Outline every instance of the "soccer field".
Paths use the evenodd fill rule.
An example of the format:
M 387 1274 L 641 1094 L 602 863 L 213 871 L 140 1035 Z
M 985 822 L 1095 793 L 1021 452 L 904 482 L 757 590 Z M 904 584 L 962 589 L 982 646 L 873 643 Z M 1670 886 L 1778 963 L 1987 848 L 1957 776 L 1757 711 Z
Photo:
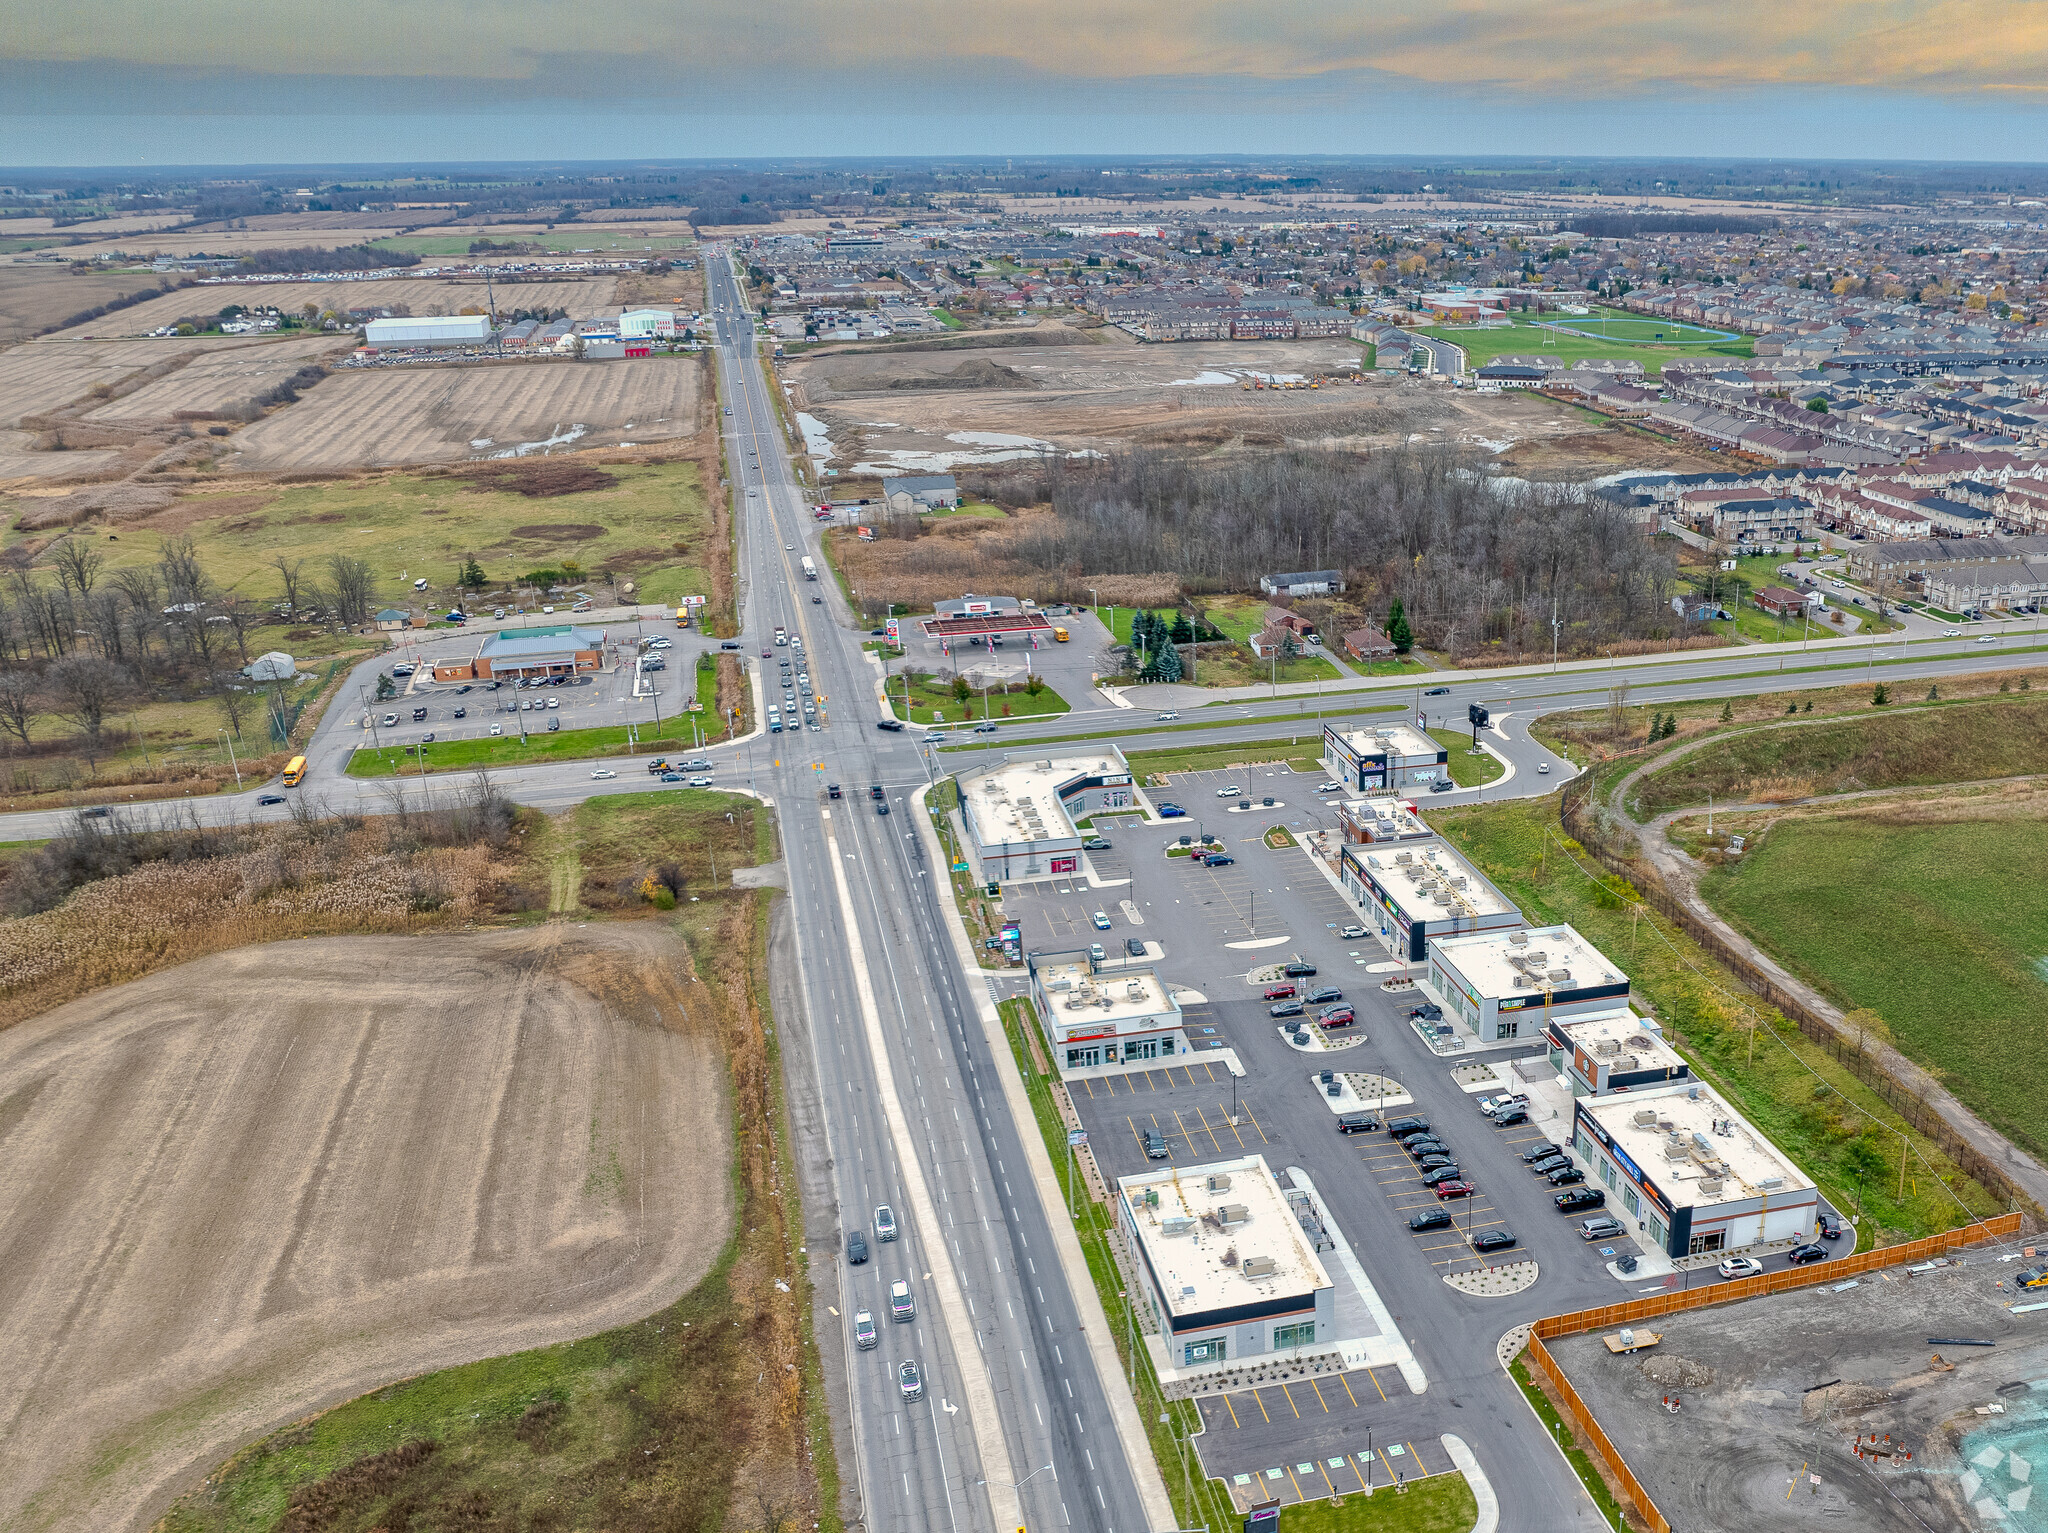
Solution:
M 1505 355 L 1547 354 L 1570 362 L 1599 359 L 1640 360 L 1647 375 L 1657 375 L 1664 364 L 1681 359 L 1708 358 L 1719 360 L 1748 359 L 1753 353 L 1751 338 L 1678 322 L 1633 315 L 1551 315 L 1538 320 L 1518 316 L 1511 325 L 1490 327 L 1435 327 L 1419 332 L 1463 346 L 1473 368 Z

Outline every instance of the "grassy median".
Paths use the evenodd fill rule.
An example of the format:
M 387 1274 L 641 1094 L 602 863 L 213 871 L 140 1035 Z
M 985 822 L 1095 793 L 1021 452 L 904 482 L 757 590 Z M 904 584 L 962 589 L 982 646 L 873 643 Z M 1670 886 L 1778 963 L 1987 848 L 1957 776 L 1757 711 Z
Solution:
M 523 740 L 516 732 L 497 737 L 442 741 L 425 746 L 425 770 L 409 747 L 359 748 L 351 756 L 345 774 L 355 779 L 423 775 L 497 767 L 658 753 L 671 755 L 696 749 L 687 732 L 687 715 L 684 721 L 664 719 L 664 732 L 658 735 L 644 728 L 632 739 L 626 726 L 603 726 L 586 729 L 530 732 Z M 679 737 L 673 732 L 679 723 L 686 732 Z

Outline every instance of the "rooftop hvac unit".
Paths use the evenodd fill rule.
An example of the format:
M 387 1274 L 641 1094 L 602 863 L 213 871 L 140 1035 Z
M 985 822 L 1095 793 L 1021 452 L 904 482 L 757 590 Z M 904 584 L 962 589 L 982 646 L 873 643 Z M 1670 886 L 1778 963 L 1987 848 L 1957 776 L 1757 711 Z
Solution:
M 1413 852 L 1404 850 L 1396 853 L 1394 860 L 1397 865 L 1407 865 L 1413 861 Z
M 1720 1195 L 1725 1185 L 1719 1177 L 1706 1177 L 1699 1182 L 1698 1187 L 1700 1195 L 1710 1197 Z
M 1186 1234 L 1195 1228 L 1196 1220 L 1185 1216 L 1174 1216 L 1161 1221 L 1161 1233 L 1168 1237 L 1175 1237 Z
M 1231 1185 L 1231 1179 L 1228 1173 L 1210 1173 L 1205 1180 L 1205 1189 L 1212 1193 L 1227 1191 Z
M 1636 1127 L 1647 1127 L 1655 1124 L 1657 1120 L 1657 1114 L 1655 1108 L 1642 1108 L 1634 1111 L 1633 1120 Z
M 1682 1138 L 1675 1135 L 1666 1139 L 1662 1147 L 1664 1158 L 1671 1161 L 1685 1161 L 1691 1158 L 1690 1145 Z
M 1646 1035 L 1631 1036 L 1627 1041 L 1628 1048 L 1647 1051 L 1653 1047 L 1652 1040 Z
M 1536 982 L 1531 976 L 1518 972 L 1513 976 L 1512 981 L 1513 986 L 1518 989 L 1535 989 Z
M 1571 983 L 1572 977 L 1568 969 L 1547 970 L 1547 980 L 1554 985 L 1562 985 Z
M 1691 1136 L 1692 1142 L 1697 1149 L 1704 1154 L 1712 1155 L 1713 1151 L 1711 1140 L 1707 1135 L 1698 1131 L 1694 1131 Z
M 1596 1042 L 1594 1051 L 1597 1056 L 1605 1057 L 1619 1055 L 1621 1045 L 1615 1040 L 1602 1039 Z
M 1769 1192 L 1782 1190 L 1785 1185 L 1785 1178 L 1780 1175 L 1761 1179 L 1756 1185 L 1760 1191 Z
M 1517 947 L 1526 947 L 1528 940 L 1528 934 L 1523 931 L 1516 931 L 1510 935 L 1509 940 L 1510 944 Z
M 1181 1289 L 1181 1297 L 1184 1299 L 1194 1299 L 1196 1292 L 1196 1288 L 1192 1285 L 1184 1284 Z
M 1248 1279 L 1257 1279 L 1271 1277 L 1277 1274 L 1277 1263 L 1272 1257 L 1254 1257 L 1243 1260 L 1241 1270 Z
M 1244 1224 L 1249 1221 L 1250 1216 L 1248 1206 L 1240 1204 L 1227 1204 L 1219 1206 L 1217 1213 L 1220 1220 L 1225 1227 Z
M 1049 982 L 1047 987 L 1050 992 L 1064 992 L 1072 988 L 1073 982 L 1070 977 L 1062 977 Z
M 1639 1068 L 1640 1062 L 1636 1056 L 1628 1055 L 1616 1059 L 1613 1067 L 1615 1071 L 1626 1073 L 1631 1072 Z

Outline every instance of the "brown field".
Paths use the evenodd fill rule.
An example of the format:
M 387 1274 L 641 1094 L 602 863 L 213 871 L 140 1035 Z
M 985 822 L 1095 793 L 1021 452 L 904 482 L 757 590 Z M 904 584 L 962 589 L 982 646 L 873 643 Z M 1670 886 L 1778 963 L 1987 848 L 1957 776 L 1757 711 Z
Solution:
M 485 281 L 408 277 L 344 283 L 296 281 L 256 284 L 205 284 L 184 289 L 59 333 L 64 340 L 87 334 L 98 336 L 142 335 L 191 315 L 212 315 L 230 303 L 273 305 L 293 311 L 310 302 L 324 309 L 341 304 L 358 309 L 406 305 L 416 314 L 455 313 L 468 306 L 483 308 L 488 300 Z M 612 304 L 615 278 L 607 277 L 549 277 L 529 282 L 497 283 L 494 294 L 501 314 L 522 308 L 565 308 L 576 318 L 595 314 Z
M 1329 378 L 1361 359 L 1358 344 L 1340 340 L 1139 345 L 1106 330 L 1101 344 L 967 346 L 957 350 L 900 350 L 871 345 L 804 355 L 780 364 L 801 409 L 824 422 L 831 433 L 838 473 L 950 470 L 1028 452 L 1039 442 L 1064 451 L 1112 451 L 1127 445 L 1385 447 L 1410 442 L 1463 443 L 1490 453 L 1570 436 L 1609 449 L 1584 476 L 1629 466 L 1677 466 L 1647 457 L 1670 455 L 1667 446 L 1637 434 L 1606 431 L 1578 412 L 1544 398 L 1519 393 L 1481 396 L 1408 379 L 1246 391 L 1240 383 L 1247 374 Z M 1010 444 L 957 439 L 974 432 L 1024 439 Z
M 96 384 L 111 384 L 147 366 L 167 353 L 138 346 L 112 343 L 34 343 L 17 346 L 0 353 L 0 429 L 16 429 L 22 417 L 45 413 L 80 399 Z
M 38 477 L 63 478 L 96 473 L 121 453 L 119 448 L 76 450 L 59 453 L 37 451 L 31 446 L 36 437 L 30 433 L 0 429 L 0 482 Z
M 11 218 L 0 224 L 0 231 L 14 238 L 53 233 L 63 236 L 117 232 L 133 232 L 168 227 L 185 222 L 185 215 L 178 212 L 118 215 L 60 226 L 53 217 Z
M 10 1174 L 0 1186 L 0 1355 L 9 1359 L 10 1391 L 0 1414 L 0 1526 L 42 1530 L 142 1528 L 238 1444 L 395 1377 L 581 1336 L 649 1314 L 697 1282 L 718 1252 L 733 1214 L 723 1107 L 727 1090 L 714 1014 L 673 935 L 654 923 L 454 935 L 328 938 L 239 949 L 84 998 L 0 1034 L 0 1137 Z
M 164 279 L 151 273 L 74 275 L 60 265 L 40 264 L 0 265 L 0 344 L 40 334 L 77 312 L 135 292 L 160 287 Z
M 685 356 L 581 364 L 559 361 L 491 365 L 348 370 L 332 376 L 300 402 L 240 431 L 235 438 L 242 455 L 236 467 L 260 470 L 373 466 L 461 460 L 548 439 L 579 425 L 586 428 L 577 447 L 650 442 L 690 436 L 698 425 L 699 365 Z M 493 445 L 474 449 L 471 443 L 486 439 Z
M 349 340 L 329 334 L 297 334 L 251 340 L 250 344 L 212 346 L 187 365 L 86 413 L 85 419 L 99 422 L 165 420 L 180 411 L 231 411 L 310 363 L 338 357 L 349 349 Z

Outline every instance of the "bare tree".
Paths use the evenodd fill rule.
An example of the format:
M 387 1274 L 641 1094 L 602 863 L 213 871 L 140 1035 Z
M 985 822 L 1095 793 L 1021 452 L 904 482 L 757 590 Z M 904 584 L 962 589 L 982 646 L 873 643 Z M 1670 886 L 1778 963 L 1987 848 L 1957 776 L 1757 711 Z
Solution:
M 214 697 L 234 738 L 238 740 L 242 737 L 243 721 L 250 709 L 255 706 L 254 700 L 237 686 L 233 677 L 218 674 L 214 680 Z
M 329 572 L 332 583 L 329 598 L 340 622 L 351 628 L 360 627 L 368 621 L 374 594 L 374 579 L 369 563 L 359 558 L 337 554 L 328 558 Z
M 0 672 L 0 728 L 17 737 L 25 748 L 29 743 L 29 724 L 36 710 L 35 703 L 39 690 L 37 678 L 33 674 L 22 671 Z
M 96 656 L 77 655 L 58 660 L 48 671 L 46 681 L 53 705 L 50 711 L 78 729 L 80 743 L 91 768 L 96 771 L 97 757 L 103 750 L 105 720 L 128 681 L 124 669 Z
M 51 552 L 50 559 L 61 584 L 81 598 L 90 596 L 104 563 L 104 557 L 81 538 L 75 536 L 62 539 Z
M 254 603 L 247 598 L 235 593 L 229 593 L 220 597 L 216 604 L 234 637 L 242 664 L 246 667 L 249 662 L 246 640 L 249 632 L 261 622 L 261 614 Z
M 291 558 L 281 552 L 272 558 L 269 564 L 279 572 L 283 589 L 283 600 L 287 612 L 295 615 L 300 605 L 301 573 L 305 560 Z
M 158 568 L 165 592 L 171 604 L 194 603 L 204 600 L 210 584 L 200 564 L 195 540 L 188 533 L 167 538 L 159 549 Z

